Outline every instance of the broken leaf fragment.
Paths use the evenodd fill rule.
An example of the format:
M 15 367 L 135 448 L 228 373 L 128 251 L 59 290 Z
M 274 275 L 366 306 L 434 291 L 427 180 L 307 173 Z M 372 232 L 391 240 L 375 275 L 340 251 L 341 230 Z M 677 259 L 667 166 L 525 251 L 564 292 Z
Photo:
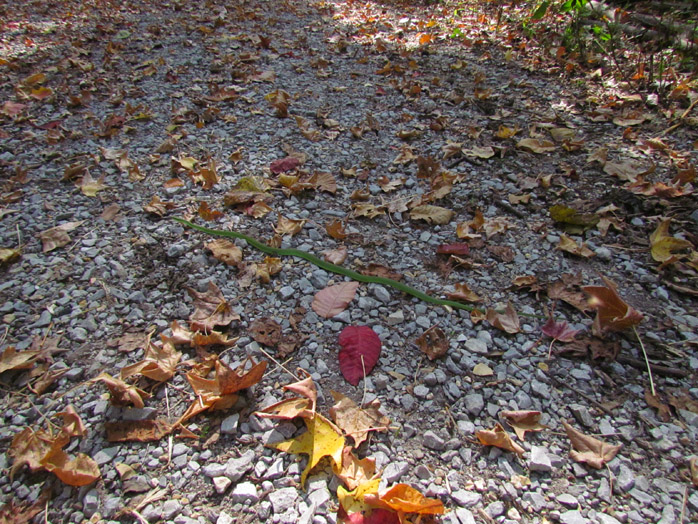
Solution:
M 688 240 L 673 237 L 669 233 L 669 225 L 672 219 L 667 219 L 661 221 L 655 230 L 650 236 L 651 255 L 655 261 L 663 263 L 669 263 L 678 259 L 678 256 L 672 252 L 694 247 Z
M 540 411 L 503 411 L 499 413 L 514 430 L 519 440 L 524 441 L 526 431 L 541 431 L 549 427 L 539 422 L 542 414 Z
M 239 315 L 234 312 L 218 287 L 215 283 L 209 281 L 207 291 L 202 293 L 188 287 L 186 289 L 194 301 L 195 310 L 191 315 L 189 319 L 191 329 L 195 331 L 202 331 L 207 333 L 213 331 L 215 326 L 226 326 L 234 320 L 239 320 Z
M 8 346 L 0 356 L 0 373 L 10 370 L 30 369 L 34 364 L 40 354 L 40 350 L 26 350 L 17 352 L 14 346 Z
M 418 337 L 415 342 L 419 349 L 431 360 L 442 357 L 448 352 L 449 346 L 449 342 L 448 338 L 441 328 L 435 325 L 426 330 L 423 334 Z
M 133 385 L 129 384 L 118 378 L 113 377 L 105 372 L 101 372 L 98 376 L 91 380 L 91 382 L 103 382 L 107 387 L 110 393 L 110 399 L 112 404 L 119 406 L 128 405 L 132 405 L 138 408 L 143 408 L 144 404 L 143 400 L 149 398 L 149 394 Z
M 596 469 L 601 469 L 604 465 L 615 457 L 622 445 L 611 445 L 604 442 L 593 437 L 588 436 L 578 431 L 564 421 L 561 422 L 572 445 L 572 449 L 570 453 L 571 458 L 578 462 L 585 463 Z
M 53 473 L 63 482 L 71 486 L 79 487 L 88 485 L 100 478 L 101 476 L 97 463 L 90 457 L 82 453 L 77 453 L 74 459 L 70 459 L 63 449 L 59 447 L 54 447 L 42 458 L 42 466 L 47 470 Z
M 310 472 L 320 461 L 324 457 L 329 457 L 335 470 L 340 469 L 342 465 L 342 452 L 344 448 L 344 438 L 333 424 L 319 413 L 315 413 L 313 417 L 303 419 L 308 430 L 298 437 L 270 445 L 269 446 L 284 452 L 308 455 L 308 463 L 301 475 L 301 486 L 305 485 L 306 478 Z
M 168 341 L 158 344 L 149 340 L 145 352 L 143 360 L 134 364 L 122 368 L 120 372 L 120 378 L 123 380 L 136 374 L 140 374 L 158 382 L 164 382 L 173 377 L 177 366 L 181 358 L 182 353 L 176 350 L 173 343 Z
M 345 446 L 342 455 L 342 467 L 335 472 L 339 478 L 349 490 L 354 490 L 360 485 L 374 479 L 376 471 L 375 459 L 368 457 L 359 460 L 352 451 L 352 446 Z
M 230 266 L 237 266 L 242 260 L 242 250 L 230 240 L 224 239 L 216 239 L 206 244 L 205 247 L 211 251 L 214 258 L 221 261 Z
M 406 484 L 396 484 L 384 492 L 377 495 L 369 494 L 365 495 L 364 500 L 367 503 L 376 507 L 387 509 L 391 509 L 399 514 L 406 513 L 415 513 L 421 515 L 432 515 L 443 514 L 445 510 L 443 503 L 438 499 L 433 499 L 425 497 L 422 493 Z
M 43 245 L 42 251 L 46 253 L 70 243 L 71 239 L 68 233 L 81 225 L 85 221 L 76 221 L 74 222 L 68 222 L 48 229 L 41 232 L 39 235 Z
M 476 436 L 481 444 L 485 445 L 498 447 L 505 450 L 514 452 L 520 456 L 524 454 L 525 450 L 520 446 L 512 441 L 509 435 L 498 422 L 492 430 L 480 430 L 476 431 Z
M 450 221 L 454 214 L 452 210 L 433 205 L 422 205 L 413 208 L 410 212 L 410 218 L 414 220 L 420 219 L 432 223 L 442 225 L 446 224 Z
M 589 258 L 595 256 L 595 254 L 585 243 L 578 244 L 570 237 L 564 234 L 560 234 L 560 241 L 556 248 L 568 253 L 585 258 Z

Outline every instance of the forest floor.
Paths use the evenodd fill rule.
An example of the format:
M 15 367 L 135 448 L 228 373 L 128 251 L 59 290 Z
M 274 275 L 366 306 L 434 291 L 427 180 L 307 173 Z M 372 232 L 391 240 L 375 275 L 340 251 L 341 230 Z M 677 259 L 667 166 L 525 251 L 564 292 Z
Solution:
M 597 523 L 694 522 L 698 519 L 698 209 L 692 185 L 698 149 L 697 89 L 688 79 L 657 98 L 614 76 L 614 62 L 597 55 L 598 67 L 577 68 L 564 50 L 532 47 L 493 11 L 373 1 L 193 2 L 30 2 L 0 7 L 0 310 L 4 326 L 0 338 L 0 522 L 305 522 Z M 350 280 L 293 256 L 271 257 L 240 239 L 215 239 L 172 220 L 177 216 L 213 229 L 238 231 L 276 247 L 301 249 L 360 272 L 405 283 L 434 297 L 465 301 L 473 311 L 422 301 L 385 283 L 333 286 Z M 358 355 L 378 360 L 356 387 L 346 378 Z M 265 417 L 254 413 L 293 395 L 301 395 Z M 367 338 L 347 343 L 346 334 L 364 325 Z

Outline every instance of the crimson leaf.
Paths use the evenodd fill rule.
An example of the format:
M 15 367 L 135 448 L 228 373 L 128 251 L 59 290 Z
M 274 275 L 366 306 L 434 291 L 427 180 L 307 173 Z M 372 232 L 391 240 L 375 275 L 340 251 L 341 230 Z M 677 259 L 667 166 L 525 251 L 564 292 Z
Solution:
M 380 356 L 381 350 L 381 342 L 377 334 L 369 326 L 348 326 L 342 330 L 339 336 L 339 343 L 341 346 L 338 357 L 340 369 L 345 379 L 354 386 L 358 385 L 359 381 L 364 377 L 364 368 L 367 375 L 376 364 Z

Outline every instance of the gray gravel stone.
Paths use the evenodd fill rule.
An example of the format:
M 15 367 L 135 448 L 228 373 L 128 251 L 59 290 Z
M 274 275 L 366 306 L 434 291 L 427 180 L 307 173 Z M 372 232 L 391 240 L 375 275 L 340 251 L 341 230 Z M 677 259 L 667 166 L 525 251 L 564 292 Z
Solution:
M 182 505 L 180 501 L 175 499 L 172 499 L 165 502 L 162 507 L 161 515 L 163 519 L 167 520 L 171 519 L 182 511 Z
M 466 411 L 474 416 L 479 415 L 485 405 L 484 400 L 482 395 L 478 393 L 473 393 L 465 396 L 464 402 Z
M 221 427 L 220 431 L 224 434 L 235 434 L 237 431 L 239 419 L 239 413 L 235 413 L 225 418 L 221 422 Z
M 577 498 L 567 493 L 563 493 L 556 497 L 557 502 L 569 508 L 577 508 L 579 505 Z
M 279 514 L 294 506 L 295 503 L 298 498 L 299 494 L 298 490 L 294 487 L 286 487 L 271 492 L 268 496 L 270 502 L 271 502 L 274 514 Z
M 99 507 L 99 492 L 93 488 L 88 491 L 85 495 L 83 499 L 83 512 L 85 516 L 89 518 L 96 513 Z
M 614 517 L 610 515 L 608 515 L 604 513 L 598 513 L 597 512 L 596 517 L 598 524 L 621 524 L 621 522 Z
M 523 496 L 523 501 L 531 505 L 532 509 L 536 512 L 542 511 L 547 505 L 547 503 L 544 497 L 538 493 L 534 492 L 526 492 Z
M 572 404 L 568 406 L 568 407 L 577 421 L 581 424 L 586 427 L 592 427 L 594 422 L 589 411 L 587 407 L 582 405 L 576 404 Z
M 561 513 L 559 520 L 561 524 L 590 524 L 589 520 L 583 516 L 581 512 L 577 510 L 572 510 Z
M 456 504 L 463 507 L 471 507 L 476 505 L 482 500 L 482 496 L 478 493 L 474 491 L 464 490 L 466 489 L 461 489 L 451 493 L 451 497 Z
M 253 468 L 253 462 L 255 458 L 255 452 L 252 450 L 247 450 L 238 458 L 230 459 L 227 463 L 225 469 L 225 475 L 234 482 L 238 480 Z
M 488 505 L 485 509 L 485 511 L 491 518 L 495 518 L 500 516 L 504 514 L 506 508 L 502 501 L 494 501 Z
M 445 441 L 438 435 L 433 431 L 429 430 L 424 433 L 423 438 L 423 445 L 428 448 L 434 450 L 439 451 L 443 451 L 445 448 Z
M 480 354 L 486 354 L 488 351 L 487 343 L 479 338 L 472 338 L 465 341 L 465 346 L 467 350 L 473 353 Z
M 392 462 L 386 466 L 385 470 L 383 471 L 382 478 L 389 484 L 396 482 L 410 469 L 410 464 L 406 461 L 399 461 L 397 462 Z
M 550 473 L 553 469 L 550 458 L 547 453 L 547 450 L 541 446 L 531 446 L 531 449 L 529 463 L 529 469 L 532 471 L 538 471 L 546 473 Z
M 212 481 L 215 489 L 218 494 L 222 494 L 231 486 L 232 482 L 228 477 L 222 476 L 216 476 L 218 477 L 213 477 Z
M 630 467 L 625 464 L 621 464 L 616 480 L 616 486 L 623 492 L 628 492 L 634 487 L 635 483 L 635 477 L 634 473 Z
M 221 511 L 216 521 L 216 524 L 233 524 L 234 520 L 232 516 L 230 514 L 225 511 Z
M 251 503 L 256 503 L 259 499 L 257 488 L 253 482 L 242 482 L 235 486 L 229 497 L 233 503 L 246 503 L 247 500 Z

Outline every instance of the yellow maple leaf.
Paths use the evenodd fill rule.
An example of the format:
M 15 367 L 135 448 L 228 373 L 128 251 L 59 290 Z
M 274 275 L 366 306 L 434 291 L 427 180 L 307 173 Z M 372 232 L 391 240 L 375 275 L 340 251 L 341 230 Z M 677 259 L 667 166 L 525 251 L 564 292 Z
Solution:
M 304 485 L 308 474 L 320 461 L 325 456 L 330 457 L 333 463 L 333 469 L 338 470 L 342 465 L 342 453 L 345 443 L 344 438 L 339 430 L 326 418 L 316 412 L 312 418 L 304 418 L 308 431 L 299 437 L 273 444 L 269 444 L 269 446 L 285 452 L 300 454 L 307 454 L 309 458 L 308 463 L 301 476 L 301 485 Z
M 353 490 L 349 491 L 342 486 L 338 486 L 337 491 L 338 500 L 343 509 L 349 514 L 359 512 L 364 512 L 370 510 L 373 506 L 364 502 L 364 495 L 373 495 L 377 497 L 381 478 L 376 478 L 362 483 Z

